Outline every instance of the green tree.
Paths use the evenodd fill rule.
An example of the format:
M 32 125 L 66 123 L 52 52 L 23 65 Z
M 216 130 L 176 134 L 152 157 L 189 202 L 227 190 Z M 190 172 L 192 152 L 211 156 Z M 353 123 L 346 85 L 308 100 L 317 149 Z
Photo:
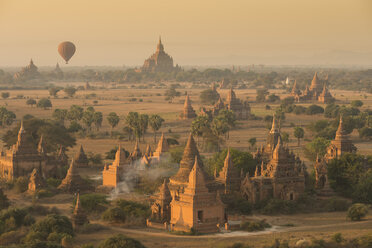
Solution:
M 37 107 L 39 108 L 43 108 L 45 110 L 52 107 L 52 105 L 51 101 L 47 98 L 44 98 L 40 99 L 37 103 Z
M 205 134 L 208 132 L 210 132 L 210 121 L 208 117 L 203 115 L 199 115 L 192 121 L 191 126 L 191 133 L 195 136 L 203 138 L 203 145 L 201 146 L 204 146 L 204 142 Z
M 89 131 L 91 128 L 91 126 L 94 122 L 94 115 L 95 111 L 93 107 L 89 107 L 88 109 L 87 107 L 87 110 L 83 112 L 82 120 L 84 124 L 85 124 Z
M 10 94 L 9 92 L 2 92 L 1 95 L 2 98 L 5 99 L 9 98 Z
M 113 128 L 117 126 L 120 120 L 119 116 L 114 112 L 111 112 L 107 117 L 107 122 L 108 120 L 110 127 L 111 125 L 111 137 L 113 133 Z
M 94 112 L 93 119 L 94 124 L 97 130 L 97 131 L 101 128 L 103 120 L 103 116 L 102 112 Z
M 306 110 L 305 113 L 308 115 L 312 115 L 324 113 L 324 109 L 320 106 L 316 105 L 312 104 L 314 105 L 310 105 Z
M 360 100 L 355 100 L 353 101 L 352 101 L 350 105 L 355 108 L 359 108 L 359 107 L 363 106 L 363 102 Z
M 48 90 L 50 96 L 56 97 L 58 93 L 61 89 L 60 87 L 50 87 Z
M 139 117 L 139 129 L 141 130 L 142 138 L 143 136 L 143 141 L 145 141 L 145 135 L 147 131 L 149 123 L 149 116 L 146 114 L 140 114 Z
M 130 238 L 127 237 L 121 234 L 117 234 L 117 235 L 111 237 L 107 239 L 99 244 L 98 248 L 146 248 L 142 243 L 137 240 Z
M 235 127 L 236 122 L 236 118 L 234 112 L 230 110 L 224 109 L 220 111 L 219 112 L 217 118 L 224 120 L 224 122 L 226 122 L 228 126 L 227 134 L 228 136 L 227 138 L 229 139 L 229 132 L 231 128 Z
M 9 126 L 13 123 L 16 118 L 16 116 L 13 112 L 8 110 L 4 107 L 0 107 L 0 126 L 2 127 Z
M 255 145 L 257 141 L 257 138 L 255 137 L 251 138 L 247 141 L 251 144 L 250 145 L 252 149 Z
M 37 100 L 35 100 L 31 98 L 27 100 L 26 103 L 26 104 L 31 106 L 32 108 L 34 104 L 35 106 L 37 102 L 35 101 Z
M 256 92 L 257 96 L 256 97 L 256 102 L 265 102 L 266 97 L 269 93 L 267 89 L 257 89 Z
M 243 170 L 244 175 L 249 172 L 250 175 L 253 175 L 257 164 L 258 163 L 253 157 L 251 153 L 247 152 L 240 151 L 235 149 L 230 149 L 230 153 L 234 167 L 239 171 Z M 215 170 L 218 172 L 222 170 L 227 153 L 228 149 L 225 149 L 215 154 L 211 157 L 213 158 L 208 159 L 206 164 L 206 168 L 209 174 L 213 175 L 213 174 Z
M 357 203 L 355 204 L 354 204 L 348 209 L 347 216 L 349 218 L 353 221 L 359 221 L 367 215 L 368 211 L 368 207 L 364 204 Z
M 307 143 L 304 149 L 305 153 L 305 156 L 311 160 L 311 161 L 315 161 L 315 160 L 317 156 L 322 157 L 325 155 L 327 147 L 329 146 L 330 142 L 330 141 L 326 139 L 321 137 L 314 138 L 311 142 Z
M 75 145 L 75 138 L 73 138 L 66 128 L 58 122 L 51 120 L 44 120 L 36 118 L 32 118 L 23 121 L 23 125 L 26 131 L 26 139 L 30 141 L 36 148 L 42 134 L 43 136 L 47 152 L 53 152 L 57 150 L 60 146 L 65 147 L 71 147 Z M 17 142 L 18 133 L 20 128 L 20 123 L 12 129 L 6 132 L 2 138 L 3 142 L 9 147 Z
M 217 91 L 210 89 L 205 89 L 207 90 L 203 90 L 200 94 L 200 99 L 202 104 L 212 105 L 217 102 L 219 98 L 219 93 L 218 95 Z
M 52 115 L 53 118 L 58 121 L 64 125 L 65 119 L 67 118 L 68 110 L 66 109 L 55 109 Z
M 71 121 L 76 121 L 76 122 L 81 120 L 83 115 L 84 109 L 81 107 L 77 105 L 72 105 L 69 110 L 67 114 L 67 119 Z
M 75 94 L 77 90 L 77 89 L 71 86 L 64 88 L 64 92 L 70 97 L 73 97 Z
M 170 87 L 170 88 L 166 90 L 165 94 L 163 94 L 167 97 L 165 99 L 170 101 L 171 103 L 175 97 L 179 97 L 181 94 L 180 92 L 176 91 L 175 87 L 173 85 L 171 86 Z
M 300 127 L 295 127 L 294 130 L 294 138 L 295 136 L 298 140 L 298 146 L 300 146 L 300 141 L 303 137 L 304 139 L 304 133 L 305 135 L 304 129 Z
M 164 119 L 158 115 L 156 114 L 154 114 L 149 117 L 149 124 L 154 133 L 154 141 L 156 144 L 156 132 L 161 128 L 162 124 L 164 121 Z

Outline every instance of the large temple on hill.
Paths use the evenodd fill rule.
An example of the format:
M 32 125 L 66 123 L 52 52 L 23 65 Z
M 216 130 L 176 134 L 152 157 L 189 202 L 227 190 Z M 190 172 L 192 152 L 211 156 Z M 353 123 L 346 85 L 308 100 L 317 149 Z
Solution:
M 171 72 L 179 69 L 178 65 L 174 66 L 172 57 L 167 54 L 164 50 L 164 47 L 162 43 L 161 38 L 159 38 L 159 42 L 157 46 L 156 52 L 147 59 L 145 60 L 144 64 L 141 69 L 142 72 Z
M 291 94 L 295 99 L 297 102 L 306 101 L 315 101 L 323 103 L 328 103 L 333 101 L 334 99 L 327 87 L 328 79 L 322 80 L 319 79 L 316 72 L 315 73 L 313 79 L 310 86 L 306 85 L 306 89 L 302 92 L 298 88 L 296 80 L 295 82 L 292 89 Z
M 353 145 L 352 141 L 348 138 L 348 135 L 347 135 L 343 125 L 343 118 L 341 115 L 340 119 L 339 124 L 338 130 L 337 128 L 335 139 L 331 141 L 331 143 L 327 149 L 327 151 L 325 155 L 325 159 L 328 163 L 328 161 L 336 158 L 340 158 L 344 153 L 352 153 L 356 152 L 357 148 Z
M 37 78 L 40 74 L 37 67 L 35 65 L 32 59 L 31 58 L 29 65 L 27 66 L 22 68 L 21 71 L 18 72 L 14 74 L 14 79 L 17 80 L 28 79 L 26 80 L 33 79 Z

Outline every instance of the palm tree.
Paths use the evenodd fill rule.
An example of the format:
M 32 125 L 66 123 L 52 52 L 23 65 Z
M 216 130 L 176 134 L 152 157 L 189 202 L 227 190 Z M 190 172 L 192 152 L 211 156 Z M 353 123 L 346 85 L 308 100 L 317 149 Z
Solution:
M 154 133 L 154 141 L 156 144 L 156 131 L 157 131 L 161 128 L 162 124 L 164 121 L 164 119 L 158 115 L 156 114 L 150 116 L 148 122 L 149 120 L 149 125 L 150 125 Z

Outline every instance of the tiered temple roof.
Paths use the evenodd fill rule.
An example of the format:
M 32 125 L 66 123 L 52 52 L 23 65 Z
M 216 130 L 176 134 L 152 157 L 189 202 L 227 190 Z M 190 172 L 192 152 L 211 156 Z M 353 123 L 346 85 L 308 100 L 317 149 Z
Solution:
M 72 222 L 74 227 L 76 228 L 79 226 L 81 226 L 87 223 L 89 223 L 87 216 L 81 206 L 80 199 L 80 195 L 78 192 L 77 196 L 76 203 L 72 217 Z
M 85 153 L 82 145 L 81 144 L 78 152 L 74 157 L 75 163 L 78 167 L 87 167 L 89 162 L 89 161 L 86 154 Z
M 328 161 L 335 158 L 339 158 L 342 154 L 347 153 L 351 153 L 356 152 L 357 149 L 349 138 L 345 129 L 343 125 L 343 118 L 341 115 L 338 128 L 336 132 L 336 135 L 334 140 L 332 140 L 330 145 L 327 149 L 327 152 L 325 156 L 326 161 Z
M 196 117 L 196 114 L 192 106 L 191 107 L 191 102 L 189 98 L 189 95 L 187 94 L 185 99 L 183 111 L 181 114 L 181 119 L 191 119 Z
M 63 191 L 73 193 L 85 190 L 88 188 L 86 184 L 81 177 L 78 172 L 76 166 L 74 159 L 72 159 L 70 166 L 67 172 L 66 176 L 62 181 L 58 188 L 59 189 Z
M 153 154 L 154 157 L 159 157 L 164 153 L 168 152 L 169 150 L 168 142 L 167 141 L 164 135 L 164 133 L 162 133 L 162 135 L 158 143 L 157 149 L 156 150 Z
M 178 68 L 178 66 L 174 67 L 173 65 L 173 61 L 172 57 L 167 54 L 164 50 L 164 47 L 161 40 L 161 37 L 159 37 L 159 43 L 158 43 L 156 52 L 149 58 L 145 60 L 144 65 L 143 65 L 141 70 L 147 72 L 170 72 Z

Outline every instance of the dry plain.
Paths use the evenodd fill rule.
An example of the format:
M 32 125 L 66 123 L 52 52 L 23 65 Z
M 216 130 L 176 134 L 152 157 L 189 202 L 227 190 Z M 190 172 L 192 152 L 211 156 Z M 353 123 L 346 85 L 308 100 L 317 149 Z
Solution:
M 96 89 L 78 91 L 74 98 L 66 98 L 63 92 L 58 93 L 58 98 L 51 97 L 53 109 L 45 110 L 27 106 L 26 102 L 27 98 L 38 99 L 49 96 L 48 90 L 10 90 L 10 99 L 0 99 L 0 105 L 16 113 L 18 122 L 26 113 L 39 118 L 51 118 L 54 108 L 68 108 L 74 104 L 86 107 L 93 106 L 95 110 L 103 112 L 104 120 L 100 132 L 111 130 L 105 117 L 111 112 L 116 112 L 121 118 L 119 125 L 114 129 L 120 131 L 124 126 L 124 117 L 131 111 L 150 114 L 159 113 L 165 120 L 160 132 L 164 132 L 166 136 L 178 135 L 181 144 L 185 141 L 189 133 L 191 121 L 182 121 L 178 118 L 183 106 L 184 92 L 188 91 L 195 111 L 202 107 L 210 108 L 210 106 L 201 106 L 199 95 L 203 89 L 191 88 L 191 84 L 182 83 L 179 90 L 183 96 L 175 98 L 171 104 L 163 98 L 166 86 L 150 89 L 137 89 L 129 87 L 120 89 L 120 85 L 114 85 L 104 88 L 101 83 L 91 83 Z M 346 237 L 354 237 L 372 233 L 372 215 L 368 216 L 367 220 L 355 224 L 346 220 L 344 211 L 335 213 L 325 213 L 270 216 L 249 216 L 245 218 L 264 218 L 275 227 L 275 230 L 259 233 L 246 233 L 193 236 L 178 236 L 163 232 L 145 228 L 134 228 L 118 226 L 109 226 L 103 223 L 98 219 L 91 221 L 106 225 L 107 229 L 93 234 L 79 234 L 76 238 L 77 244 L 90 243 L 96 243 L 116 233 L 122 233 L 139 240 L 149 247 L 222 247 L 237 242 L 242 242 L 250 244 L 254 247 L 271 244 L 276 238 L 289 240 L 293 243 L 301 238 L 328 238 L 338 231 Z M 268 130 L 264 122 L 256 120 L 239 121 L 237 127 L 231 131 L 229 140 L 225 141 L 224 147 L 230 147 L 252 152 L 248 140 L 253 137 L 257 137 L 257 145 L 264 144 Z M 293 127 L 289 127 L 291 122 L 298 126 L 305 127 L 313 121 L 324 119 L 323 115 L 302 115 L 286 114 L 286 121 L 281 130 L 290 133 L 289 147 L 301 156 L 311 169 L 311 164 L 303 155 L 302 147 L 313 138 L 305 128 L 305 139 L 298 148 L 297 141 L 293 136 Z M 123 145 L 126 150 L 131 151 L 134 143 L 130 141 L 106 138 L 102 139 L 77 138 L 77 144 L 82 144 L 87 152 L 99 153 L 103 155 L 119 143 Z M 269 104 L 273 110 L 265 110 L 265 104 L 255 103 L 256 89 L 235 89 L 238 98 L 247 99 L 250 103 L 253 114 L 262 117 L 273 114 L 275 108 L 279 103 Z M 337 99 L 339 104 L 349 104 L 351 100 L 360 99 L 364 102 L 362 109 L 372 108 L 372 95 L 361 92 L 330 90 Z M 40 200 L 41 204 L 50 207 L 55 206 L 68 216 L 71 212 L 72 195 L 59 195 L 54 197 Z M 359 138 L 358 133 L 355 129 L 350 136 L 361 154 L 372 155 L 372 143 Z M 11 193 L 9 197 L 12 202 L 19 206 L 31 204 L 32 199 L 28 199 Z M 81 170 L 82 176 L 98 177 L 103 167 L 98 167 L 93 170 Z M 148 143 L 154 148 L 153 134 L 150 129 L 146 136 L 146 142 L 140 143 L 140 147 L 143 151 Z M 269 90 L 283 98 L 289 94 L 283 90 Z M 121 197 L 134 198 L 144 201 L 143 197 L 130 194 Z M 227 89 L 218 90 L 223 99 L 227 94 Z M 68 151 L 69 156 L 77 151 L 77 145 Z M 4 134 L 9 128 L 0 129 L 0 135 Z M 69 83 L 74 86 L 83 85 L 85 83 Z M 19 99 L 14 97 L 21 94 L 25 98 Z M 90 94 L 96 94 L 93 98 L 87 99 Z M 213 154 L 203 153 L 207 157 Z M 95 99 L 98 103 L 92 103 Z M 289 223 L 293 227 L 287 227 Z M 136 98 L 135 102 L 130 100 Z

